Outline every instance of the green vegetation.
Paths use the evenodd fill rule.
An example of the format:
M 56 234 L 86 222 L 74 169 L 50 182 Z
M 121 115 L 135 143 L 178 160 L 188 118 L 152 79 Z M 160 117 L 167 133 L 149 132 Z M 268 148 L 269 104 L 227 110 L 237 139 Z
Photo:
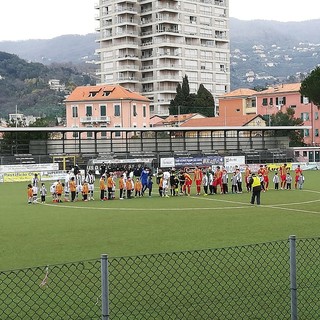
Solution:
M 271 190 L 262 194 L 262 207 L 249 206 L 249 193 L 194 197 L 161 198 L 157 195 L 156 184 L 152 197 L 118 201 L 98 201 L 55 204 L 50 202 L 52 197 L 48 196 L 46 205 L 27 205 L 26 194 L 26 183 L 0 184 L 0 191 L 2 198 L 0 209 L 1 220 L 0 229 L 0 270 L 91 259 L 99 258 L 101 253 L 107 253 L 111 256 L 131 256 L 150 253 L 158 253 L 235 246 L 287 239 L 290 234 L 295 234 L 299 237 L 313 237 L 319 235 L 318 223 L 320 218 L 318 182 L 320 174 L 316 171 L 306 172 L 305 190 L 279 191 Z M 98 198 L 98 188 L 96 188 L 96 198 Z M 46 183 L 48 190 L 50 183 Z
M 172 115 L 184 114 L 193 113 L 200 113 L 205 116 L 214 116 L 215 106 L 214 98 L 210 92 L 201 84 L 198 89 L 197 94 L 190 94 L 190 89 L 187 75 L 183 77 L 182 86 L 180 83 L 177 85 L 175 98 L 170 102 L 169 113 Z
M 271 126 L 301 126 L 304 124 L 302 119 L 300 118 L 296 118 L 295 115 L 295 110 L 290 107 L 286 109 L 286 112 L 279 111 L 275 114 L 272 114 L 270 118 L 271 118 Z M 289 144 L 290 146 L 291 147 L 303 146 L 305 145 L 303 141 L 304 137 L 303 132 L 302 130 L 296 130 L 294 131 L 277 133 L 275 134 L 288 135 L 290 140 Z
M 318 66 L 302 81 L 301 86 L 300 93 L 304 96 L 308 97 L 312 103 L 313 102 L 320 110 L 320 93 L 319 89 L 320 85 L 320 67 Z
M 28 62 L 14 55 L 0 51 L 0 102 L 1 106 L 0 113 L 0 117 L 7 117 L 9 113 L 15 113 L 16 105 L 18 108 L 18 112 L 26 115 L 30 115 L 53 118 L 60 116 L 64 116 L 65 112 L 63 102 L 67 93 L 71 91 L 77 86 L 81 85 L 94 84 L 95 82 L 89 75 L 81 72 L 74 66 L 70 64 L 56 64 L 49 66 L 45 66 L 39 63 Z M 48 83 L 50 79 L 59 79 L 61 84 L 65 84 L 67 92 L 51 90 Z

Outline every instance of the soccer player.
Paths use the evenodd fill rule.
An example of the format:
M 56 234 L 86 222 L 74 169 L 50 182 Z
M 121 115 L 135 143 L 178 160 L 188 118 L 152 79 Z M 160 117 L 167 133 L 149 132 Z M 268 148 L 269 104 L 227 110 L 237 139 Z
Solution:
M 28 204 L 32 204 L 33 196 L 32 184 L 28 184 L 27 193 L 28 200 Z
M 88 183 L 86 181 L 83 183 L 82 190 L 83 201 L 87 202 L 88 201 L 89 187 Z
M 89 170 L 87 175 L 86 177 L 86 181 L 88 184 L 89 193 L 88 194 L 88 200 L 94 200 L 94 187 L 95 177 L 93 173 L 93 171 Z
M 267 192 L 269 185 L 269 170 L 266 164 L 264 167 L 264 174 L 263 172 L 264 180 L 264 187 Z
M 185 170 L 184 175 L 185 181 L 183 189 L 184 194 L 189 196 L 191 195 L 191 191 L 192 179 L 189 174 Z
M 135 197 L 141 197 L 142 185 L 141 180 L 140 182 L 140 178 L 136 178 L 136 179 L 134 187 L 135 193 Z
M 63 191 L 63 186 L 61 182 L 59 181 L 61 180 L 58 180 L 56 186 L 57 202 L 62 202 L 61 198 Z
M 246 165 L 245 172 L 245 179 L 246 189 L 249 193 L 251 190 L 251 188 L 249 182 L 250 177 L 251 173 L 251 171 L 248 165 Z
M 283 190 L 285 188 L 286 184 L 286 179 L 287 169 L 287 165 L 286 163 L 284 164 L 280 167 L 280 173 L 281 189 Z
M 105 175 L 103 174 L 100 178 L 99 183 L 100 195 L 100 199 L 101 201 L 106 200 L 105 195 L 105 187 L 106 189 L 105 180 Z
M 132 188 L 132 184 L 131 177 L 129 176 L 126 181 L 127 198 L 127 199 L 131 199 Z
M 107 198 L 108 200 L 112 200 L 113 199 L 112 196 L 113 192 L 114 182 L 112 175 L 109 173 L 107 173 L 107 191 L 108 193 Z
M 81 174 L 79 170 L 78 172 L 75 176 L 76 188 L 76 199 L 78 200 L 79 193 L 83 192 L 82 191 L 82 189 L 83 179 Z
M 214 181 L 213 183 L 216 188 L 217 191 L 217 189 L 218 185 L 220 187 L 220 191 L 222 194 L 222 169 L 221 171 L 220 166 L 217 166 L 216 170 L 214 174 Z M 218 191 L 214 192 L 216 193 Z
M 119 193 L 120 191 L 119 198 L 120 200 L 124 199 L 125 183 L 124 176 L 125 176 L 123 173 L 119 179 L 118 184 L 119 182 Z
M 200 170 L 196 165 L 194 172 L 194 180 L 196 184 L 196 193 L 197 191 L 196 195 L 200 195 L 202 181 L 203 175 L 201 168 Z
M 41 203 L 45 203 L 46 196 L 47 192 L 47 190 L 44 183 L 43 184 L 42 182 L 40 191 L 41 199 Z
M 297 186 L 299 181 L 299 177 L 300 177 L 302 173 L 302 168 L 301 170 L 300 166 L 299 164 L 295 170 L 295 182 L 294 186 L 296 190 L 297 188 Z
M 140 179 L 142 186 L 141 194 L 143 197 L 145 190 L 146 192 L 148 182 L 149 172 L 150 174 L 149 168 L 145 167 L 144 168 L 141 173 L 140 178 Z
M 76 198 L 76 192 L 77 188 L 75 180 L 75 177 L 71 177 L 69 185 L 71 194 L 71 202 L 74 202 Z

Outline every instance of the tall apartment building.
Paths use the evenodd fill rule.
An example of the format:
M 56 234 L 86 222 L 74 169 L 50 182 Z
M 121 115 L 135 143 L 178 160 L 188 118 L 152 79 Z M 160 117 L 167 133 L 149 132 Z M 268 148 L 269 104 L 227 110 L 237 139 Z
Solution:
M 191 93 L 196 93 L 201 83 L 212 93 L 218 103 L 218 96 L 230 91 L 230 75 L 229 22 L 229 0 L 100 0 L 96 7 L 100 11 L 97 17 L 100 48 L 98 49 L 100 68 L 98 73 L 101 84 L 119 84 L 130 90 L 140 92 L 151 100 L 150 107 L 151 114 L 168 114 L 169 101 L 175 97 L 177 84 L 182 82 L 182 78 L 187 74 Z

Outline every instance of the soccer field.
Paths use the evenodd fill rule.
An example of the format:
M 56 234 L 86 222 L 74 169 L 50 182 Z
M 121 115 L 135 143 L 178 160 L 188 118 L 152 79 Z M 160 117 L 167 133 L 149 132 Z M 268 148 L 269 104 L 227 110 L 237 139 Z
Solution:
M 155 183 L 152 198 L 146 197 L 128 200 L 98 201 L 67 203 L 52 203 L 49 195 L 46 204 L 27 205 L 27 183 L 12 183 L 0 184 L 1 203 L 0 244 L 0 270 L 5 270 L 99 258 L 102 253 L 106 253 L 110 256 L 132 256 L 150 253 L 158 253 L 234 246 L 286 239 L 293 234 L 299 238 L 319 236 L 320 212 L 320 192 L 318 188 L 320 176 L 319 171 L 305 171 L 306 179 L 303 190 L 282 190 L 276 191 L 272 189 L 262 194 L 262 206 L 253 206 L 249 204 L 250 197 L 249 193 L 221 195 L 159 198 Z M 96 200 L 99 192 L 97 184 L 96 191 Z M 48 190 L 50 185 L 48 181 L 46 185 Z

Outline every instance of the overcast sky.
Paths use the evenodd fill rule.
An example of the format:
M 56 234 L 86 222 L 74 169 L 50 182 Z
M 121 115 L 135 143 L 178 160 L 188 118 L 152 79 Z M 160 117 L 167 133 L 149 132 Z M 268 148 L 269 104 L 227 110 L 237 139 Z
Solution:
M 18 0 L 13 1 L 5 0 L 1 0 L 0 13 L 0 40 L 49 39 L 60 35 L 69 34 L 85 34 L 94 32 L 97 24 L 94 18 L 97 13 L 94 7 L 98 0 Z M 260 19 L 284 21 L 300 21 L 312 19 L 320 19 L 320 0 L 230 0 L 230 17 L 246 20 Z

